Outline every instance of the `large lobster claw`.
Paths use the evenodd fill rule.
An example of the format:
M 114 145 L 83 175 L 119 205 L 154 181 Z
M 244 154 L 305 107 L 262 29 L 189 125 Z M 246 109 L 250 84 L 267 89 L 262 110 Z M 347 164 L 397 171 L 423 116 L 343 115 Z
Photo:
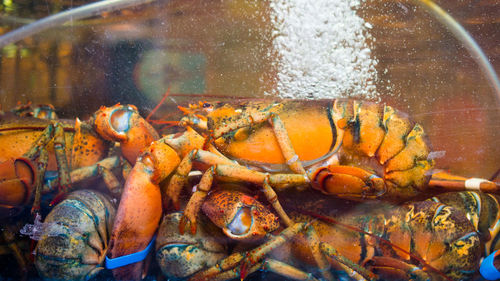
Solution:
M 10 212 L 17 210 L 17 207 L 20 207 L 28 203 L 32 196 L 36 170 L 28 159 L 22 158 L 13 159 L 0 163 L 0 217 L 9 216 L 14 215 Z
M 263 238 L 266 234 L 275 230 L 279 227 L 279 219 L 263 205 L 253 197 L 237 191 L 225 191 L 223 190 L 210 193 L 202 206 L 202 210 L 215 225 L 222 229 L 225 235 L 235 240 L 242 241 L 255 241 Z
M 140 116 L 136 107 L 132 105 L 123 105 L 117 104 L 111 107 L 101 107 L 94 115 L 91 121 L 97 133 L 98 133 L 105 139 L 120 142 L 123 156 L 133 165 L 143 149 L 151 143 L 159 138 L 158 134 L 148 122 Z
M 176 152 L 169 146 L 160 140 L 152 143 L 150 147 L 139 157 L 125 184 L 112 232 L 108 257 L 112 259 L 141 251 L 145 249 L 150 242 L 158 226 L 162 212 L 161 194 L 159 184 L 164 179 L 179 165 L 180 159 Z M 142 272 L 142 262 L 136 262 L 136 263 L 113 269 L 113 274 L 116 279 L 121 280 L 140 280 Z

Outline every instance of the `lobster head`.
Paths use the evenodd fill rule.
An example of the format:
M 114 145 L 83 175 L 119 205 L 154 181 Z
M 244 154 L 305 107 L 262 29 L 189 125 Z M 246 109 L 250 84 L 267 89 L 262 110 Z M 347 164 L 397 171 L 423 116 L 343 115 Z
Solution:
M 263 238 L 266 234 L 275 230 L 279 227 L 278 217 L 273 214 L 258 201 L 254 198 L 244 193 L 236 191 L 226 191 L 222 190 L 213 192 L 208 195 L 206 200 L 202 206 L 203 211 L 213 223 L 222 229 L 226 236 L 239 241 L 251 241 Z

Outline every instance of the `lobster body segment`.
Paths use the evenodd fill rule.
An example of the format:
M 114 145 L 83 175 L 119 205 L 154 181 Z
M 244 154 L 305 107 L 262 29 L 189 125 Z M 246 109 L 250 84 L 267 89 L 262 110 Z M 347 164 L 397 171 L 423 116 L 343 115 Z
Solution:
M 220 108 L 215 109 L 207 115 L 207 126 L 209 131 L 217 132 L 219 128 L 223 128 L 228 124 L 234 123 L 246 118 L 257 118 L 251 116 L 268 115 L 274 114 L 280 116 L 294 148 L 301 161 L 314 161 L 329 154 L 334 147 L 336 138 L 336 130 L 331 110 L 333 105 L 331 101 L 320 101 L 313 103 L 302 101 L 290 101 L 281 103 L 277 102 L 252 102 L 241 104 L 236 107 L 226 104 Z M 263 122 L 249 125 L 223 135 L 214 140 L 216 147 L 225 155 L 242 163 L 248 162 L 260 167 L 269 164 L 280 164 L 286 167 L 286 161 L 283 156 L 278 142 L 275 137 L 271 124 Z

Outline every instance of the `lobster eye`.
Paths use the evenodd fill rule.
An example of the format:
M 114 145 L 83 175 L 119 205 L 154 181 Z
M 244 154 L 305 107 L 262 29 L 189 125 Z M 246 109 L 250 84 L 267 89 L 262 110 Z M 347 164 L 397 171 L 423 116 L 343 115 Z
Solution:
M 231 233 L 232 234 L 237 236 L 246 234 L 250 229 L 252 225 L 253 221 L 253 218 L 251 212 L 251 208 L 247 206 L 248 207 L 244 207 L 240 208 L 237 213 L 233 219 L 227 226 L 228 229 Z
M 126 132 L 129 129 L 130 125 L 130 120 L 132 113 L 133 112 L 127 109 L 117 109 L 111 113 L 110 120 L 111 127 L 116 131 L 120 133 Z

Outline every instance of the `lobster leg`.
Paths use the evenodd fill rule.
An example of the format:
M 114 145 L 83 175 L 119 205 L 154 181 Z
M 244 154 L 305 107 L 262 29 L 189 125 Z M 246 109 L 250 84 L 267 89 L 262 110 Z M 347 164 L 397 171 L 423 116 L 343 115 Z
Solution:
M 214 165 L 204 173 L 200 182 L 198 186 L 190 199 L 182 217 L 179 223 L 179 230 L 181 234 L 184 234 L 184 230 L 186 226 L 191 225 L 191 233 L 194 234 L 196 233 L 196 221 L 197 215 L 200 209 L 204 199 L 210 190 L 213 181 L 214 173 Z
M 310 274 L 296 268 L 292 266 L 277 260 L 271 259 L 265 259 L 262 265 L 262 269 L 266 271 L 270 271 L 281 275 L 286 278 L 289 278 L 297 280 L 318 280 Z
M 54 125 L 53 124 L 49 124 L 44 130 L 42 133 L 32 146 L 28 152 L 26 152 L 23 156 L 33 161 L 35 160 L 37 156 L 40 152 L 40 150 L 46 146 L 52 138 L 54 129 Z
M 31 211 L 32 214 L 39 211 L 40 207 L 41 190 L 46 169 L 48 162 L 48 153 L 44 148 L 49 142 L 52 138 L 54 128 L 53 124 L 49 124 L 32 146 L 30 150 L 22 156 L 25 157 L 31 161 L 36 163 L 37 176 L 34 183 L 35 191 L 35 197 L 33 205 Z M 35 160 L 38 156 L 38 161 L 35 162 Z
M 224 157 L 203 150 L 195 149 L 187 154 L 182 160 L 171 179 L 167 188 L 166 195 L 164 201 L 167 208 L 168 204 L 171 200 L 174 206 L 178 210 L 179 208 L 179 203 L 178 198 L 183 186 L 186 184 L 189 172 L 192 170 L 193 160 L 200 162 L 207 165 L 224 164 L 235 164 L 232 161 Z
M 320 249 L 323 254 L 338 262 L 338 263 L 342 268 L 345 272 L 349 273 L 349 276 L 357 280 L 375 280 L 379 278 L 373 273 L 355 263 L 339 254 L 336 249 L 331 246 L 330 244 L 321 242 L 320 245 Z
M 54 149 L 56 158 L 58 173 L 58 186 L 59 190 L 57 194 L 51 204 L 54 204 L 59 201 L 62 196 L 68 192 L 71 186 L 70 169 L 68 165 L 68 161 L 66 157 L 66 145 L 64 135 L 64 130 L 60 123 L 56 123 L 55 127 L 54 138 Z M 46 147 L 42 147 L 40 153 L 39 162 L 42 162 L 42 152 L 46 153 Z M 36 199 L 36 206 L 34 203 L 34 207 L 40 205 L 39 201 L 40 195 L 37 195 Z M 45 166 L 40 174 L 45 175 L 46 165 Z M 41 180 L 43 182 L 44 177 L 42 177 Z M 37 184 L 37 190 L 40 189 Z
M 307 233 L 307 241 L 312 249 L 313 257 L 320 269 L 321 273 L 326 280 L 333 280 L 333 277 L 328 270 L 329 268 L 328 263 L 324 257 L 324 256 L 320 254 L 319 247 L 319 240 L 318 236 L 312 227 L 309 227 Z M 266 177 L 263 184 L 263 191 L 266 197 L 278 214 L 288 227 L 294 226 L 294 223 L 285 212 L 282 207 L 278 200 L 275 192 L 269 184 L 269 177 Z
M 329 265 L 326 256 L 332 256 L 331 253 L 335 251 L 335 260 L 339 261 L 340 265 L 348 273 L 359 280 L 376 280 L 377 276 L 344 257 L 338 253 L 330 246 L 328 245 L 329 252 L 324 252 L 325 245 L 319 241 L 318 236 L 313 228 L 309 225 L 305 223 L 297 223 L 282 231 L 279 235 L 275 236 L 271 239 L 257 248 L 247 253 L 245 259 L 241 260 L 240 273 L 241 278 L 245 277 L 251 268 L 252 268 L 270 252 L 275 249 L 290 241 L 294 236 L 303 231 L 306 231 L 307 242 L 311 248 L 314 260 L 315 260 L 320 272 L 325 280 L 334 280 L 329 270 Z M 325 256 L 324 253 L 331 254 Z
M 196 231 L 196 219 L 204 199 L 212 184 L 214 176 L 262 185 L 268 177 L 268 182 L 271 186 L 279 188 L 283 186 L 298 185 L 303 185 L 309 182 L 307 178 L 300 174 L 286 174 L 270 175 L 252 170 L 242 166 L 223 164 L 217 164 L 208 169 L 204 174 L 201 181 L 196 190 L 191 197 L 185 209 L 183 219 L 180 221 L 179 228 L 182 234 L 190 224 L 193 235 Z M 216 157 L 215 154 L 201 150 L 198 151 L 200 157 Z M 204 163 L 205 159 L 203 158 L 198 158 L 198 161 Z
M 420 268 L 414 265 L 405 262 L 395 258 L 389 257 L 373 257 L 371 260 L 371 268 L 377 271 L 384 273 L 384 276 L 392 276 L 391 280 L 392 279 L 399 279 L 414 280 L 419 281 L 432 280 L 431 276 L 426 272 Z
M 42 189 L 43 182 L 48 162 L 48 157 L 49 159 L 48 152 L 44 149 L 42 149 L 39 154 L 37 165 L 37 176 L 35 182 L 35 196 L 33 205 L 31 211 L 32 214 L 38 213 L 40 209 L 40 204 Z
M 278 115 L 268 111 L 260 111 L 248 116 L 239 118 L 235 121 L 230 123 L 225 126 L 216 129 L 213 133 L 213 138 L 217 138 L 228 132 L 237 130 L 251 125 L 257 123 L 261 123 L 268 121 L 271 123 L 274 133 L 287 164 L 290 168 L 290 169 L 296 173 L 306 175 L 306 172 L 299 158 L 294 149 L 285 127 L 281 119 Z
M 121 192 L 121 185 L 120 183 L 114 174 L 105 166 L 98 164 L 97 165 L 99 175 L 101 175 L 106 186 L 110 192 L 118 196 Z
M 298 223 L 285 229 L 281 233 L 252 251 L 244 253 L 235 253 L 222 260 L 215 265 L 202 272 L 196 274 L 189 280 L 207 280 L 223 272 L 230 272 L 239 266 L 239 272 L 237 269 L 236 272 L 243 280 L 249 273 L 253 272 L 256 266 L 260 267 L 260 262 L 264 257 L 268 253 L 273 249 L 282 245 L 291 239 L 295 235 L 303 230 L 308 225 L 305 223 Z M 232 277 L 232 278 L 237 277 L 237 275 Z
M 263 183 L 263 190 L 264 194 L 269 202 L 273 207 L 280 217 L 285 223 L 286 227 L 292 226 L 294 223 L 286 213 L 283 209 L 277 198 L 277 196 L 275 192 L 272 188 L 269 183 L 269 177 L 266 177 L 266 178 Z
M 70 174 L 70 170 L 66 156 L 66 145 L 64 135 L 64 130 L 61 124 L 57 123 L 55 126 L 54 139 L 54 147 L 58 169 L 58 175 L 59 181 L 60 193 L 65 192 L 70 188 L 71 182 Z
M 68 166 L 68 162 L 66 156 L 65 148 L 64 129 L 60 123 L 56 123 L 55 125 L 49 124 L 28 152 L 26 152 L 23 156 L 34 162 L 37 158 L 37 176 L 34 184 L 35 188 L 35 198 L 31 213 L 36 212 L 40 209 L 40 201 L 43 182 L 48 163 L 48 153 L 46 148 L 50 141 L 54 139 L 54 147 L 58 169 L 59 186 L 61 186 L 63 190 L 60 191 L 60 193 L 67 190 L 70 185 L 70 170 Z
M 290 265 L 274 259 L 265 258 L 263 262 L 258 263 L 253 266 L 248 271 L 248 275 L 260 269 L 266 271 L 275 273 L 280 275 L 285 278 L 289 279 L 298 280 L 305 280 L 317 281 L 317 279 L 309 273 L 307 273 L 297 268 Z M 239 271 L 232 268 L 230 268 L 223 271 L 210 275 L 204 275 L 205 272 L 202 272 L 196 275 L 189 279 L 189 281 L 204 280 L 208 280 L 209 277 L 211 281 L 212 280 L 220 280 L 222 281 L 235 279 L 240 277 Z
M 302 164 L 299 160 L 298 156 L 293 148 L 291 141 L 285 128 L 283 123 L 278 115 L 272 115 L 271 121 L 275 135 L 287 164 L 290 168 L 290 169 L 296 173 L 306 175 L 306 172 Z
M 306 240 L 309 245 L 311 249 L 312 255 L 318 267 L 321 274 L 325 280 L 334 280 L 334 279 L 330 271 L 330 266 L 325 256 L 321 253 L 320 248 L 320 241 L 318 236 L 316 232 L 312 226 L 309 226 L 306 230 Z
M 263 259 L 266 255 L 274 249 L 286 243 L 287 242 L 300 232 L 307 228 L 307 223 L 297 223 L 292 226 L 285 229 L 281 233 L 265 243 L 261 245 L 257 248 L 247 253 L 246 258 L 242 261 L 241 265 L 240 274 L 243 279 L 246 276 L 249 269 L 259 261 Z
M 244 259 L 246 253 L 236 252 L 218 262 L 213 266 L 203 271 L 197 273 L 189 279 L 190 281 L 199 280 L 208 280 L 214 276 L 231 270 L 238 266 L 240 262 Z
M 128 162 L 122 161 L 121 157 L 113 156 L 114 157 L 109 157 L 102 160 L 93 165 L 87 166 L 72 170 L 70 174 L 72 184 L 73 183 L 77 183 L 92 177 L 98 176 L 102 176 L 105 183 L 108 188 L 112 193 L 116 193 L 117 191 L 115 188 L 117 183 L 114 181 L 117 181 L 116 177 L 112 174 L 111 170 L 120 166 Z

